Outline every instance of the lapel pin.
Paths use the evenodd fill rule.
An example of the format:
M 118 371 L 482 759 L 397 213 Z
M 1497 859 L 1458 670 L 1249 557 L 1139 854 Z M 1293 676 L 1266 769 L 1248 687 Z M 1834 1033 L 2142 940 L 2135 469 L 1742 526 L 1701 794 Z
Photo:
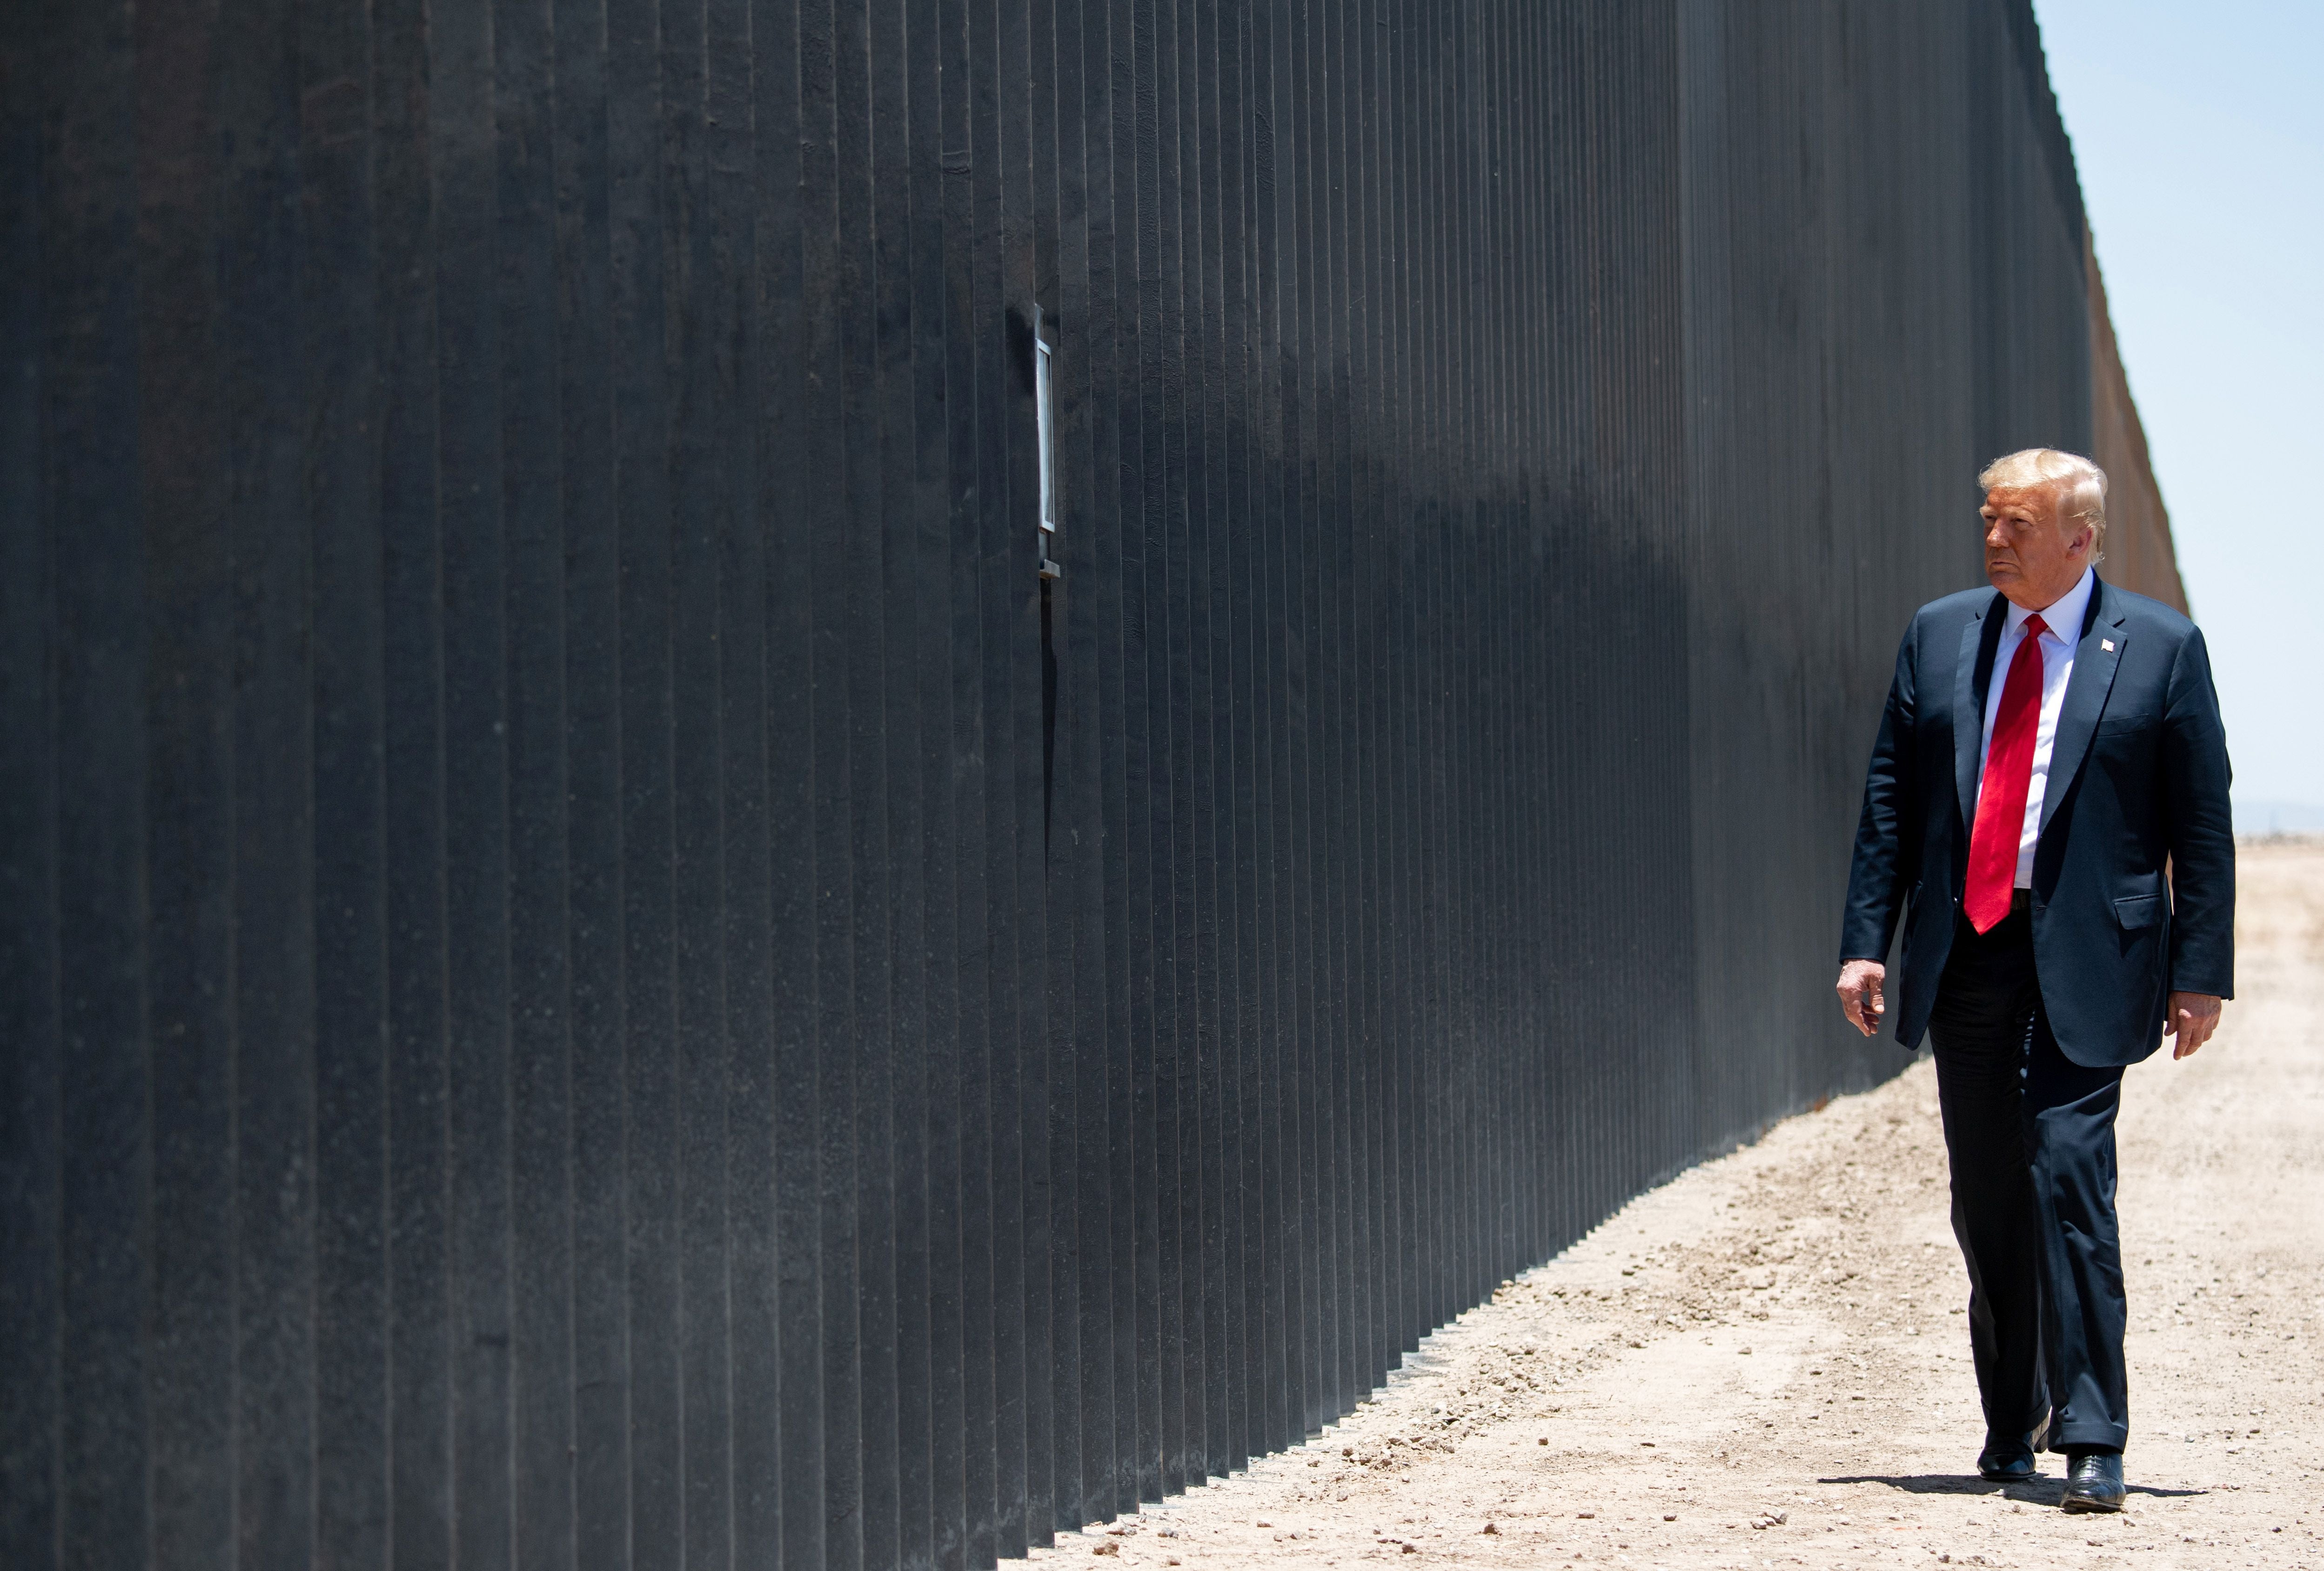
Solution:
M 2113 652 L 2116 647 L 2113 640 L 2102 639 L 2101 643 L 2101 649 L 2106 652 Z

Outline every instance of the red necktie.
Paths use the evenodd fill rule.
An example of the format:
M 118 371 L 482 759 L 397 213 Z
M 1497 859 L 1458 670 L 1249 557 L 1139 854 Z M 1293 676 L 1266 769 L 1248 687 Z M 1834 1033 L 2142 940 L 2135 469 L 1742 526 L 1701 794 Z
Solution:
M 1963 907 L 1975 931 L 1982 935 L 1998 924 L 2010 912 L 2041 707 L 2044 669 L 2038 639 L 2047 628 L 2039 614 L 2029 617 L 2007 674 L 1987 751 L 1971 840 Z

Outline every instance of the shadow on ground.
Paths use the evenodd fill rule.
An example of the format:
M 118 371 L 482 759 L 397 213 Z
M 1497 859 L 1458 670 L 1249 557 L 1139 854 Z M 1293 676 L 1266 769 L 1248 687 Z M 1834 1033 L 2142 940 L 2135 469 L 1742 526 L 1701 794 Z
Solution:
M 1923 1474 L 1919 1475 L 1856 1475 L 1824 1476 L 1817 1482 L 1826 1484 L 1877 1484 L 1918 1495 L 1971 1495 L 1997 1494 L 2025 1502 L 2056 1506 L 2063 1493 L 2063 1478 L 2043 1478 L 2023 1484 L 2005 1484 L 1987 1481 L 1975 1475 Z M 2209 1490 L 2158 1488 L 2132 1483 L 2126 1486 L 2129 1494 L 2172 1498 L 2205 1495 Z

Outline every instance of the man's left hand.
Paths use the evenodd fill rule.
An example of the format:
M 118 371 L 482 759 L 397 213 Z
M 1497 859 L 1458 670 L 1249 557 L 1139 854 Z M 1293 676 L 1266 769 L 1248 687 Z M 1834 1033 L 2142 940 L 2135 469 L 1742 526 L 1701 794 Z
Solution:
M 2173 992 L 2169 997 L 2166 1032 L 2177 1038 L 2173 1059 L 2183 1059 L 2192 1054 L 2208 1041 L 2218 1026 L 2223 1009 L 2220 997 L 2190 992 Z

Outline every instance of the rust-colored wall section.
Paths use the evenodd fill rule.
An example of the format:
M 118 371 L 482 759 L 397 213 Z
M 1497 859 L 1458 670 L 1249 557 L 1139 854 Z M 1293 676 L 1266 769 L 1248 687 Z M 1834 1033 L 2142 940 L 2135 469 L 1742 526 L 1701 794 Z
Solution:
M 2107 528 L 2102 574 L 2113 582 L 2186 611 L 2189 605 L 2176 561 L 2167 510 L 2151 467 L 2144 427 L 2129 390 L 2110 320 L 2107 295 L 2088 228 L 2085 225 L 2084 253 L 2090 317 L 2093 459 L 2108 475 Z

